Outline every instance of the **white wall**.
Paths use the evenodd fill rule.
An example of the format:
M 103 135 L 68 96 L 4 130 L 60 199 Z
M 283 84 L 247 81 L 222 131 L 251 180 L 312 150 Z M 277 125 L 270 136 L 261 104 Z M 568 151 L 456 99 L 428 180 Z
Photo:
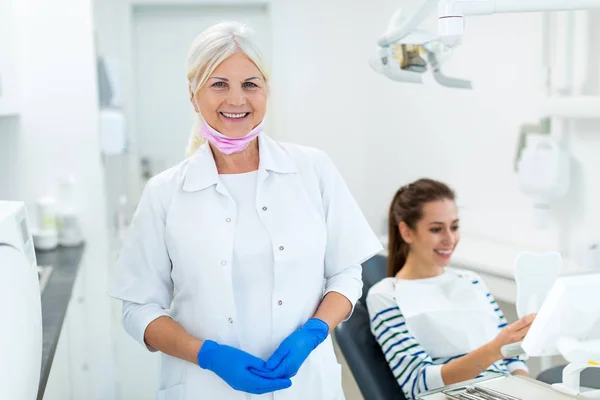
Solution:
M 17 171 L 19 170 L 18 163 L 18 153 L 17 149 L 18 137 L 18 117 L 0 117 L 0 199 L 17 200 L 19 197 L 19 181 Z
M 434 85 L 427 86 L 395 83 L 370 70 L 366 61 L 374 50 L 376 39 L 383 31 L 391 14 L 400 3 L 413 6 L 416 2 L 384 0 L 356 3 L 349 7 L 342 1 L 305 1 L 273 2 L 274 52 L 278 60 L 274 68 L 280 87 L 280 127 L 291 141 L 305 143 L 326 149 L 338 164 L 374 228 L 379 232 L 391 197 L 399 186 L 422 176 L 443 179 L 458 191 L 466 231 L 498 240 L 538 245 L 542 236 L 532 232 L 530 200 L 518 190 L 512 166 L 520 124 L 537 122 L 543 93 L 543 71 L 541 67 L 541 14 L 496 15 L 470 18 L 464 46 L 455 53 L 446 68 L 446 74 L 472 79 L 476 85 L 473 91 L 453 90 Z M 600 123 L 575 124 L 570 144 L 576 168 L 572 191 L 557 212 L 563 223 L 561 229 L 573 238 L 566 247 L 574 251 L 586 240 L 600 240 L 600 232 L 592 232 L 600 219 L 599 211 L 594 206 L 600 199 L 594 172 L 600 166 L 595 155 L 600 147 Z M 600 49 L 598 30 L 590 32 L 591 76 L 587 91 L 598 94 L 598 57 L 592 54 Z M 565 53 L 558 53 L 559 62 Z
M 18 58 L 20 85 L 20 115 L 13 121 L 0 121 L 0 163 L 3 173 L 10 170 L 10 196 L 24 200 L 32 211 L 34 199 L 42 195 L 51 194 L 56 195 L 58 178 L 73 173 L 79 180 L 76 197 L 86 244 L 79 280 L 81 284 L 76 301 L 78 310 L 71 308 L 70 315 L 76 315 L 70 324 L 78 329 L 70 331 L 70 389 L 65 388 L 65 393 L 72 391 L 73 398 L 98 399 L 114 398 L 113 352 L 111 346 L 108 299 L 106 295 L 107 235 L 103 177 L 98 140 L 98 115 L 95 58 L 92 29 L 93 25 L 91 1 L 77 0 L 20 0 L 15 2 Z M 53 398 L 70 399 L 58 391 Z M 6 191 L 3 178 L 0 185 Z
M 0 0 L 0 116 L 13 115 L 17 112 L 19 106 L 18 101 L 18 96 L 17 69 L 14 61 L 16 57 L 15 35 L 14 28 L 13 4 L 14 0 Z

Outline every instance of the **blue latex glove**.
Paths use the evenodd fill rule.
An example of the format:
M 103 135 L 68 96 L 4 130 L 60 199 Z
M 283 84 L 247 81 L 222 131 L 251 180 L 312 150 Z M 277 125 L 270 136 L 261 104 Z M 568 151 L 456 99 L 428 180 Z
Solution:
M 288 388 L 292 385 L 290 379 L 270 379 L 258 376 L 249 371 L 250 368 L 261 369 L 265 369 L 265 361 L 243 351 L 230 346 L 219 344 L 213 341 L 206 340 L 197 355 L 198 365 L 202 368 L 210 370 L 216 374 L 234 389 L 245 392 L 255 394 L 262 394 Z
M 328 324 L 320 319 L 315 318 L 311 318 L 299 329 L 290 334 L 280 345 L 273 355 L 266 361 L 266 370 L 252 368 L 251 370 L 258 375 L 268 379 L 289 378 L 295 376 L 302 364 L 313 350 L 328 337 L 329 328 Z

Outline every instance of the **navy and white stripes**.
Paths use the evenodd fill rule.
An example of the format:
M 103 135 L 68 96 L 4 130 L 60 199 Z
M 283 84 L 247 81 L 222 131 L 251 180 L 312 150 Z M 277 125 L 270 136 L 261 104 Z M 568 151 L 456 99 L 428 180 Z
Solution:
M 395 377 L 402 389 L 407 399 L 415 399 L 419 393 L 444 386 L 441 371 L 442 365 L 465 355 L 461 354 L 446 358 L 432 358 L 420 344 L 417 338 L 413 337 L 407 326 L 403 315 L 395 300 L 394 293 L 394 278 L 387 278 L 372 288 L 367 297 L 367 306 L 371 320 L 371 332 L 377 340 Z M 486 372 L 492 372 L 509 373 L 518 369 L 527 370 L 526 364 L 517 359 L 499 360 L 487 368 Z M 477 289 L 485 291 L 490 303 L 498 317 L 498 329 L 507 326 L 506 320 L 498 305 L 483 283 L 479 279 L 473 278 L 472 283 Z

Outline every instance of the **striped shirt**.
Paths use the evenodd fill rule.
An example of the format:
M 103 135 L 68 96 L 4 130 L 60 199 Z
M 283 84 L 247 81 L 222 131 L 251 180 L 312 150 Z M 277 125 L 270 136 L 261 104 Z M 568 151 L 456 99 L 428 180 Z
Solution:
M 419 339 L 413 336 L 408 327 L 395 297 L 395 278 L 386 278 L 373 286 L 369 292 L 366 300 L 371 322 L 371 331 L 380 345 L 392 371 L 407 399 L 414 399 L 422 392 L 439 388 L 445 386 L 441 373 L 441 368 L 445 364 L 466 354 L 457 354 L 451 357 L 437 358 L 432 358 L 420 344 Z M 508 325 L 505 316 L 495 300 L 485 285 L 477 275 L 471 272 L 454 270 L 459 273 L 460 279 L 470 279 L 474 290 L 483 290 L 498 319 L 498 326 L 499 330 Z M 523 370 L 528 371 L 524 362 L 516 358 L 499 360 L 488 367 L 479 377 L 484 376 L 487 372 L 504 373 L 511 373 L 516 370 Z

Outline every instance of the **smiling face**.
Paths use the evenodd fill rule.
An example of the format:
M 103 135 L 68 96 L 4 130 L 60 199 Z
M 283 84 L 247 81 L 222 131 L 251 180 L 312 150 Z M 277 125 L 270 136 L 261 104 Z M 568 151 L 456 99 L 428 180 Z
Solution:
M 206 122 L 212 127 L 224 135 L 233 138 L 244 137 L 263 120 L 266 112 L 267 96 L 267 90 L 265 78 L 255 64 L 243 53 L 236 53 L 226 59 L 217 66 L 203 87 L 198 90 L 191 98 L 196 112 L 200 112 Z
M 403 238 L 409 244 L 410 254 L 418 261 L 420 265 L 440 267 L 444 267 L 449 265 L 452 254 L 460 239 L 458 212 L 455 202 L 453 200 L 445 199 L 443 200 L 433 201 L 423 204 L 422 217 L 416 224 L 415 228 L 411 229 L 405 224 L 401 222 L 399 227 Z

